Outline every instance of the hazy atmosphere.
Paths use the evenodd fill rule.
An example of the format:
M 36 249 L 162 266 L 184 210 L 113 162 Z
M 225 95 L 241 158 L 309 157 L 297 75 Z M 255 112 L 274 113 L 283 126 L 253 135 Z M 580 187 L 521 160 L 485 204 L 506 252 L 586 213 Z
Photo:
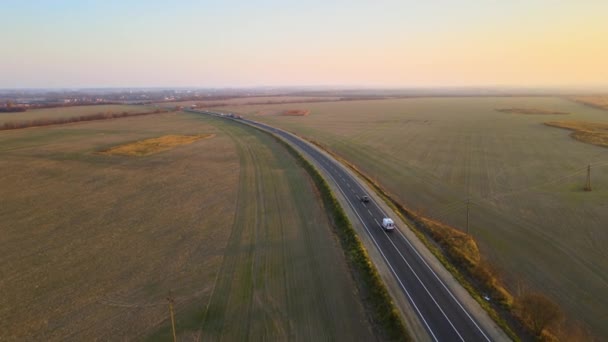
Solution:
M 289 2 L 279 1 L 91 1 L 22 1 L 8 0 L 2 2 L 0 73 L 0 88 L 31 87 L 78 87 L 207 86 L 220 87 L 297 85 L 370 86 L 392 87 L 409 86 L 543 86 L 596 87 L 608 84 L 608 20 L 608 1 L 428 1 L 337 1 L 329 3 L 324 1 Z
M 0 341 L 394 341 L 583 342 L 608 341 L 608 31 L 608 0 L 316 1 L 0 0 L 0 327 Z

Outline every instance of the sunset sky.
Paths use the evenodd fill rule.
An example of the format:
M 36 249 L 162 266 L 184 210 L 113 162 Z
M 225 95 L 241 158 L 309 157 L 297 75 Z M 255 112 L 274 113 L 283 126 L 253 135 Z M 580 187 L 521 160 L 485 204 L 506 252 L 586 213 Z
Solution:
M 469 86 L 608 86 L 608 0 L 454 1 L 182 1 L 135 0 L 131 1 L 3 0 L 0 4 L 0 88 L 35 87 L 88 87 L 191 86 L 216 87 L 318 85 L 393 87 Z

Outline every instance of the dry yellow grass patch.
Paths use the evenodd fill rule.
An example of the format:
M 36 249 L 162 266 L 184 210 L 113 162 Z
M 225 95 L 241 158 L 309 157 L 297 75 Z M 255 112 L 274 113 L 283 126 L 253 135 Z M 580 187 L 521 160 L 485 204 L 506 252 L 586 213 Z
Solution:
M 480 261 L 480 255 L 478 247 L 475 241 L 471 236 L 443 223 L 433 220 L 425 218 L 421 218 L 434 240 L 440 244 L 453 259 L 467 267 L 473 268 L 477 266 Z
M 419 217 L 421 221 L 428 230 L 433 239 L 440 244 L 446 253 L 456 265 L 468 272 L 486 291 L 490 291 L 495 299 L 500 303 L 508 307 L 513 304 L 513 297 L 505 287 L 503 283 L 497 276 L 493 267 L 482 259 L 477 243 L 473 237 L 453 227 L 438 221 L 422 217 Z
M 177 146 L 189 144 L 201 139 L 211 138 L 214 134 L 204 134 L 200 135 L 194 135 L 190 136 L 184 135 L 167 135 L 156 138 L 147 139 L 127 144 L 116 146 L 104 151 L 100 152 L 101 154 L 110 155 L 135 156 L 145 156 L 167 150 L 177 147 Z
M 580 141 L 604 147 L 608 147 L 608 124 L 604 123 L 587 122 L 577 121 L 558 121 L 554 122 L 546 122 L 545 125 L 572 130 L 571 137 Z

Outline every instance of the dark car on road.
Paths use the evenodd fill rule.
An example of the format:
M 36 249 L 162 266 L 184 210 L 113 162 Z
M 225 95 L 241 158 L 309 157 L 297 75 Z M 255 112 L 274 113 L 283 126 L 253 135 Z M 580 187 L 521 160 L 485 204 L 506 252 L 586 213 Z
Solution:
M 367 203 L 371 200 L 370 199 L 367 195 L 363 195 L 361 198 L 361 200 L 363 203 Z

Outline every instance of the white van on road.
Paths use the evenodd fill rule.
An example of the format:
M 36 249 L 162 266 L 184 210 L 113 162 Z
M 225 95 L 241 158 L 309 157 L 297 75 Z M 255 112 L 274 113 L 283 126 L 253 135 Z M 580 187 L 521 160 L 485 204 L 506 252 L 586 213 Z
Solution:
M 389 231 L 394 229 L 395 227 L 394 222 L 392 219 L 388 218 L 383 218 L 382 223 L 382 228 L 385 230 Z

